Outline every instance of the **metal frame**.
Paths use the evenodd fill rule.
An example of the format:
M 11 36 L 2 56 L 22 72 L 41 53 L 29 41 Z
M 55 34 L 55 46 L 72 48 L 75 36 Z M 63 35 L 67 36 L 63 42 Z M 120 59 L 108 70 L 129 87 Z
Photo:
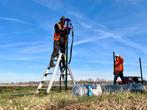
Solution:
M 61 62 L 62 54 L 65 58 L 65 54 L 61 53 L 60 52 L 56 63 L 56 64 L 54 68 L 53 72 L 54 73 L 49 73 L 49 69 L 47 68 L 44 73 L 43 77 L 42 77 L 40 82 L 37 88 L 36 93 L 39 93 L 40 88 L 41 89 L 45 89 L 47 94 L 48 93 L 49 93 L 53 84 L 53 83 L 55 79 L 55 77 L 57 73 L 59 66 L 60 60 Z M 44 83 L 46 78 L 49 74 L 52 75 L 51 78 L 51 79 L 48 84 L 47 88 L 42 88 L 42 87 Z M 69 74 L 73 82 L 73 85 L 75 85 L 74 76 L 73 78 L 72 72 L 68 64 L 67 68 L 67 72 L 69 72 Z M 65 73 L 63 72 L 64 73 L 61 73 L 60 78 L 61 80 L 61 75 Z M 61 89 L 61 81 L 60 83 L 60 91 Z M 66 88 L 66 85 L 65 86 Z

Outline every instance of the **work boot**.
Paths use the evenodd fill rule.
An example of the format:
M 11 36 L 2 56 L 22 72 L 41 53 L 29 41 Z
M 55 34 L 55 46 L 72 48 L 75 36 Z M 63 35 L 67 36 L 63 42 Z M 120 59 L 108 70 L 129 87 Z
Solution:
M 50 67 L 55 67 L 54 60 L 53 62 L 54 58 L 52 57 L 50 61 L 50 63 L 48 69 L 52 68 Z
M 49 69 L 53 67 L 55 67 L 55 65 L 56 64 L 52 63 L 48 66 L 48 70 Z
M 54 63 L 50 63 L 50 67 L 49 65 L 50 69 L 51 67 L 55 67 L 55 64 Z

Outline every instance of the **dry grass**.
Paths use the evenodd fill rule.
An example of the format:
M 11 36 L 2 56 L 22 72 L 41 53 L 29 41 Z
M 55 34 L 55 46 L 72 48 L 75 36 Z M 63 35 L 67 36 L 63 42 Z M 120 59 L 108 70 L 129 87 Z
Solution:
M 41 94 L 39 95 L 29 95 L 19 94 L 22 93 L 29 93 L 34 91 L 35 89 L 36 88 L 28 87 L 30 88 L 26 87 L 21 88 L 17 87 L 12 87 L 14 88 L 0 88 L 0 110 L 147 110 L 147 93 L 130 93 L 126 92 L 118 93 L 106 93 L 101 96 L 97 97 L 73 97 L 70 90 L 67 92 L 62 91 L 61 93 L 56 91 L 53 92 L 53 91 L 48 95 Z

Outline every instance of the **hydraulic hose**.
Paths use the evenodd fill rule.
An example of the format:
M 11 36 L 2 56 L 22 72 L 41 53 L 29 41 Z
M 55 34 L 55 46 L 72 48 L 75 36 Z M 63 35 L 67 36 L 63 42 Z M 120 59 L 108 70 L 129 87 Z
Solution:
M 71 62 L 72 56 L 73 45 L 74 41 L 74 35 L 73 26 L 72 28 L 72 39 L 70 49 L 70 55 L 68 64 L 72 63 Z

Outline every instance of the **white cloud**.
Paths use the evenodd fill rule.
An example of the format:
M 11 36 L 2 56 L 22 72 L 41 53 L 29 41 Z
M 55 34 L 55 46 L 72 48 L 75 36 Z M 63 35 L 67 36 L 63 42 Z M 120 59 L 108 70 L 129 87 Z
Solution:
M 84 27 L 89 29 L 93 27 L 89 24 L 82 22 L 79 23 Z
M 104 36 L 106 35 L 98 37 L 94 37 L 91 39 L 86 39 L 79 41 L 75 42 L 74 45 L 75 46 L 76 46 L 87 43 L 95 42 L 95 41 L 107 38 L 110 38 L 112 36 Z
M 83 39 L 85 40 L 78 41 L 74 43 L 74 47 L 75 46 L 87 43 L 95 41 L 96 40 L 90 39 Z
M 22 61 L 28 61 L 37 60 L 41 60 L 43 58 L 39 57 L 31 57 L 27 56 L 29 57 L 22 56 L 19 56 L 15 57 L 9 57 L 5 59 L 9 60 Z
M 21 52 L 22 53 L 28 54 L 27 53 L 31 54 L 38 53 L 47 52 L 53 49 L 51 48 L 53 47 L 48 48 L 48 45 L 36 45 L 38 46 L 33 46 L 24 48 Z
M 63 8 L 64 6 L 64 1 L 62 0 L 54 1 L 56 0 L 34 0 L 35 2 L 50 9 L 55 10 L 59 10 Z
M 116 2 L 121 3 L 127 3 L 133 5 L 137 5 L 137 4 L 142 2 L 144 0 L 115 0 Z
M 42 42 L 38 41 L 40 42 L 23 42 L 9 43 L 5 43 L 0 45 L 0 48 L 10 48 L 24 46 L 29 46 L 41 44 L 45 43 L 46 42 Z
M 91 36 L 89 39 L 85 39 L 88 37 L 84 37 L 84 39 L 80 41 L 75 42 L 74 45 L 75 46 L 87 43 L 93 42 L 104 39 L 113 37 L 114 36 L 113 33 L 111 33 L 107 31 L 100 29 L 95 29 L 95 34 L 100 34 L 97 36 Z
M 43 56 L 43 53 L 47 53 L 46 54 L 46 58 L 50 55 L 48 55 L 50 51 L 51 53 L 52 47 L 52 45 L 49 49 L 48 47 L 48 43 L 46 42 L 41 41 L 39 42 L 24 42 L 10 43 L 2 44 L 0 47 L 2 49 L 10 49 L 15 48 L 11 54 L 4 54 L 6 53 L 1 54 L 0 59 L 5 60 L 9 60 L 7 61 L 11 60 L 20 61 L 25 61 L 40 60 L 44 60 L 45 58 L 44 58 L 45 56 Z M 37 55 L 40 54 L 39 56 Z
M 135 49 L 139 50 L 144 53 L 147 53 L 146 47 L 145 49 L 144 46 L 138 43 L 131 41 L 126 38 L 122 39 L 124 38 L 118 37 L 119 38 L 114 37 L 116 40 L 120 42 L 124 45 L 127 45 L 125 46 L 131 47 Z
M 67 13 L 68 14 L 73 16 L 79 19 L 76 20 L 81 19 L 85 16 L 81 13 L 76 11 L 70 10 L 68 10 Z
M 129 27 L 132 29 L 127 28 L 127 30 L 125 29 L 126 30 L 121 29 L 121 30 L 114 32 L 110 31 L 107 29 L 103 30 L 105 29 L 98 29 L 100 28 L 94 29 L 96 33 L 98 33 L 102 36 L 100 37 L 93 37 L 93 39 L 85 39 L 77 42 L 73 45 L 80 45 L 85 43 L 94 42 L 98 40 L 104 39 L 106 38 L 110 38 L 110 37 L 121 43 L 121 45 L 124 45 L 138 50 L 144 53 L 147 53 L 146 47 L 145 49 L 143 45 L 129 40 L 125 37 L 123 36 L 127 36 L 127 34 L 133 33 L 137 33 L 139 31 L 140 33 L 140 29 L 139 28 L 141 27 L 133 27 L 133 30 L 132 27 Z M 97 24 L 96 21 L 95 24 Z M 106 26 L 105 27 L 106 29 Z
M 78 59 L 80 60 L 73 60 L 76 62 L 80 62 L 91 63 L 104 64 L 112 64 L 114 62 L 108 61 L 99 61 L 96 59 L 97 60 L 92 60 L 88 59 L 84 60 Z
M 20 52 L 21 53 L 25 54 L 24 53 L 26 54 L 29 53 L 30 54 L 35 53 L 39 53 L 46 52 L 52 50 L 52 45 L 51 47 L 47 47 L 49 46 L 47 42 L 41 41 L 37 42 L 24 42 L 10 43 L 1 44 L 0 47 L 1 48 L 15 48 L 19 47 L 20 48 L 21 47 L 22 48 Z
M 14 22 L 24 24 L 29 24 L 29 23 L 23 20 L 18 19 L 14 18 L 6 17 L 0 17 L 0 20 L 4 20 Z
M 27 61 L 40 60 L 45 60 L 45 58 L 41 56 L 37 56 L 25 55 L 17 53 L 18 54 L 12 55 L 4 55 L 2 56 L 1 54 L 0 58 L 1 60 L 14 61 Z

